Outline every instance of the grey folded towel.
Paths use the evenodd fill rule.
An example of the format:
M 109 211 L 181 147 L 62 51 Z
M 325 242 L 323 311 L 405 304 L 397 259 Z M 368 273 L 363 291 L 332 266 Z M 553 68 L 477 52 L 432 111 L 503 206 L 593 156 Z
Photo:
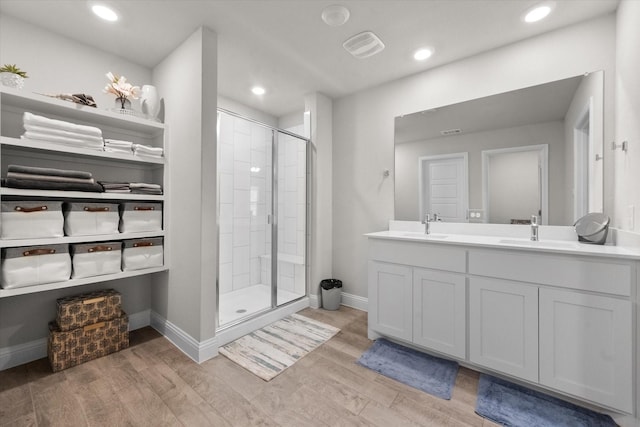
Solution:
M 49 175 L 41 175 L 31 174 L 12 172 L 7 172 L 7 178 L 36 180 L 43 181 L 62 182 L 71 183 L 69 182 L 84 183 L 88 183 L 92 184 L 95 182 L 93 178 L 89 179 L 81 178 L 75 178 L 59 176 Z
M 72 191 L 95 192 L 103 192 L 103 188 L 99 184 L 95 183 L 54 182 L 37 180 L 24 179 L 6 178 L 6 187 L 25 189 L 51 190 Z
M 68 170 L 57 169 L 51 168 L 44 168 L 27 166 L 17 165 L 8 165 L 8 172 L 13 172 L 29 174 L 40 175 L 47 175 L 67 177 L 74 178 L 89 179 L 93 178 L 91 172 Z

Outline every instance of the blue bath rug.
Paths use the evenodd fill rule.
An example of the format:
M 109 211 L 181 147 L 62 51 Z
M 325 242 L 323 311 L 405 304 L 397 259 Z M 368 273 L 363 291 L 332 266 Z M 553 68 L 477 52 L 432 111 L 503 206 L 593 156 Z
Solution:
M 444 399 L 450 400 L 458 369 L 458 363 L 428 355 L 424 353 L 402 346 L 384 339 L 380 338 L 361 356 L 357 363 L 388 377 L 425 392 Z
M 512 427 L 609 427 L 613 427 L 617 425 L 610 416 L 592 411 L 544 394 L 488 375 L 482 374 L 479 381 L 476 409 L 476 413 L 483 417 L 502 425 Z

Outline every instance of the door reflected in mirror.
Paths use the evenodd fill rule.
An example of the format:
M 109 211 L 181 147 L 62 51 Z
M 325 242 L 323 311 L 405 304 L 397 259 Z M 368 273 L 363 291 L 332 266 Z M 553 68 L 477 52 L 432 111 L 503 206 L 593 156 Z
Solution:
M 603 72 L 599 71 L 540 85 L 402 116 L 395 119 L 395 220 L 418 220 L 428 213 L 437 214 L 446 222 L 525 223 L 534 215 L 539 215 L 542 224 L 569 225 L 588 212 L 601 212 L 603 208 Z

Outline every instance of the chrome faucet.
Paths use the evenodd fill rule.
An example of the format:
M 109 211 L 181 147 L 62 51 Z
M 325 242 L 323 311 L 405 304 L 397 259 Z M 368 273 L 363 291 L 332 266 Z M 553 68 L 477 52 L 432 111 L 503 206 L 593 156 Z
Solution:
M 538 221 L 538 216 L 536 215 L 532 215 L 531 218 L 531 241 L 537 241 L 539 240 L 538 233 L 538 226 L 539 228 Z
M 425 214 L 424 221 L 423 219 L 422 223 L 425 224 L 425 234 L 430 234 L 430 224 L 432 220 L 432 219 L 429 213 Z

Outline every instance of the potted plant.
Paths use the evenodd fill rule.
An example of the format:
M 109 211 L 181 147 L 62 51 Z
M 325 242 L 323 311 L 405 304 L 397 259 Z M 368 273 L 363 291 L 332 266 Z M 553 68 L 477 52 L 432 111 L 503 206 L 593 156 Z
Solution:
M 24 85 L 24 79 L 28 77 L 25 71 L 20 70 L 15 64 L 4 64 L 0 69 L 0 80 L 3 85 L 15 88 L 21 89 Z
M 140 93 L 140 89 L 138 86 L 134 86 L 127 81 L 126 77 L 112 74 L 114 73 L 109 72 L 106 75 L 110 82 L 103 91 L 105 93 L 110 93 L 116 96 L 116 105 L 119 106 L 122 111 L 130 110 L 131 104 L 129 98 L 138 99 Z

